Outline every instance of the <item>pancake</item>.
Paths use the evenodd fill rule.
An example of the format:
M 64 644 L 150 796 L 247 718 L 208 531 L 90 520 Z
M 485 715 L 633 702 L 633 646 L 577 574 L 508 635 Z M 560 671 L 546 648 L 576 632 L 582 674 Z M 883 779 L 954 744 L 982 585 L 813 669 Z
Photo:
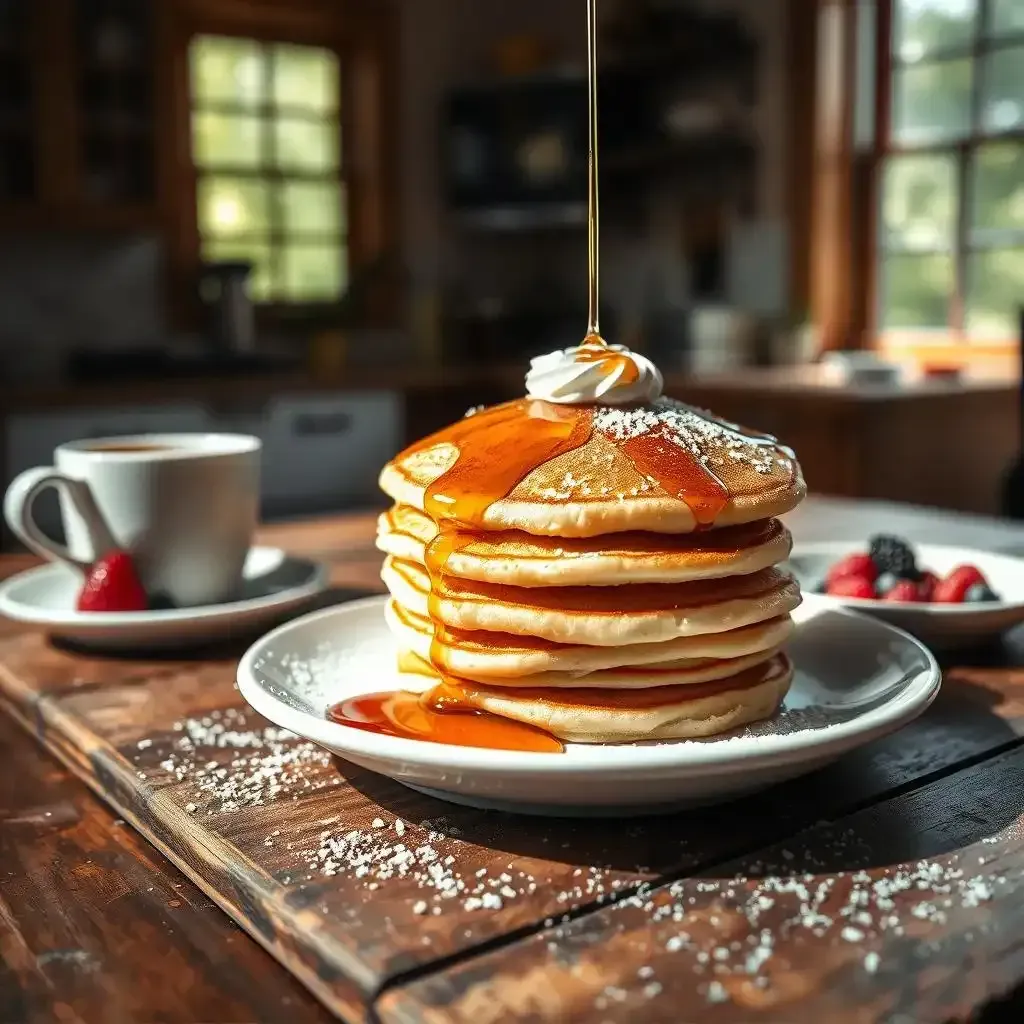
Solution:
M 674 584 L 642 584 L 612 587 L 575 587 L 519 588 L 456 579 L 442 574 L 432 580 L 423 566 L 389 557 L 382 568 L 382 579 L 398 602 L 418 615 L 426 616 L 451 628 L 540 637 L 560 643 L 610 647 L 642 643 L 656 643 L 681 637 L 723 632 L 788 614 L 800 604 L 799 587 L 790 575 L 774 568 L 746 575 Z
M 791 552 L 792 537 L 779 520 L 771 520 L 693 534 L 672 535 L 631 532 L 596 538 L 556 538 L 532 536 L 521 531 L 447 533 L 439 545 L 444 553 L 444 572 L 466 580 L 527 587 L 680 582 L 756 572 L 786 560 Z M 410 506 L 397 505 L 379 518 L 377 546 L 387 554 L 425 566 L 428 548 L 438 537 L 438 528 L 428 515 Z
M 529 685 L 529 677 L 550 673 L 579 678 L 604 670 L 656 665 L 666 667 L 682 666 L 700 660 L 720 660 L 761 654 L 765 656 L 790 638 L 794 626 L 788 615 L 729 631 L 675 639 L 660 643 L 604 647 L 559 644 L 539 638 L 477 631 L 453 630 L 443 627 L 435 639 L 432 622 L 409 611 L 391 600 L 384 613 L 400 649 L 412 651 L 424 660 L 431 660 L 442 670 L 456 676 L 497 686 Z
M 468 684 L 478 684 L 497 689 L 529 690 L 546 689 L 637 690 L 703 684 L 731 677 L 747 669 L 764 663 L 780 652 L 776 647 L 766 651 L 728 659 L 681 659 L 676 661 L 643 666 L 623 667 L 599 671 L 584 675 L 561 672 L 540 673 L 530 676 L 488 681 L 464 680 Z M 424 659 L 419 649 L 400 650 L 398 658 L 399 671 L 404 675 L 429 673 L 435 677 L 439 674 L 428 659 Z
M 687 533 L 701 527 L 722 527 L 773 518 L 793 509 L 807 492 L 794 454 L 774 439 L 750 433 L 715 416 L 665 397 L 649 403 L 625 407 L 556 405 L 525 399 L 481 411 L 409 448 L 386 465 L 380 477 L 381 488 L 398 503 L 413 506 L 435 519 L 483 530 L 520 530 L 534 535 L 570 538 L 636 531 L 664 534 Z
M 769 717 L 776 712 L 789 689 L 793 674 L 792 665 L 784 655 L 777 655 L 767 662 L 716 682 L 614 693 L 602 690 L 559 690 L 541 689 L 509 690 L 462 683 L 457 686 L 460 702 L 489 713 L 531 725 L 568 742 L 597 743 L 700 738 L 717 734 Z

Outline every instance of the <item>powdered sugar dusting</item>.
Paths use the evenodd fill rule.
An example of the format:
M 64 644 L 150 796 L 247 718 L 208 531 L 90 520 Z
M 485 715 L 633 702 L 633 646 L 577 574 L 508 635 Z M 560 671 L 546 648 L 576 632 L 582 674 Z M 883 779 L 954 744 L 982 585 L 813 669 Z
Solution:
M 853 829 L 821 826 L 815 830 L 817 856 L 808 849 L 777 848 L 770 863 L 750 861 L 744 874 L 718 879 L 688 878 L 651 892 L 643 890 L 621 902 L 619 911 L 639 912 L 648 920 L 619 922 L 617 930 L 646 935 L 659 954 L 656 960 L 662 980 L 675 979 L 687 968 L 695 975 L 696 987 L 710 1004 L 732 1001 L 732 992 L 771 991 L 775 967 L 785 975 L 791 971 L 793 943 L 812 946 L 826 963 L 854 963 L 868 975 L 885 970 L 884 948 L 893 938 L 911 941 L 926 935 L 925 925 L 944 925 L 953 914 L 979 907 L 995 899 L 1011 880 L 1003 874 L 978 871 L 986 859 L 972 851 L 876 869 L 850 868 L 832 873 L 782 872 L 787 864 L 815 869 L 824 866 L 818 856 L 855 864 L 869 852 Z M 621 977 L 622 999 L 651 998 L 654 970 L 644 965 L 636 972 L 636 981 Z M 562 947 L 577 940 L 592 942 L 586 926 L 556 929 L 548 946 Z M 595 997 L 595 1009 L 607 1007 L 608 987 Z M 784 946 L 787 950 L 776 962 L 777 948 Z
M 737 426 L 696 408 L 670 398 L 662 398 L 651 404 L 637 408 L 600 407 L 595 413 L 595 428 L 613 440 L 627 441 L 658 430 L 664 438 L 684 449 L 705 464 L 710 464 L 709 448 L 723 451 L 723 458 L 742 463 L 761 474 L 771 474 L 777 466 L 791 468 L 793 455 L 773 438 L 752 437 Z
M 396 819 L 391 826 L 321 831 L 319 846 L 303 854 L 308 870 L 315 875 L 338 876 L 361 881 L 375 892 L 387 885 L 415 886 L 416 896 L 410 906 L 416 916 L 440 915 L 448 908 L 473 912 L 502 910 L 507 904 L 537 891 L 539 883 L 533 875 L 509 864 L 506 869 L 476 866 L 476 860 L 450 851 L 462 852 L 453 840 L 454 831 L 443 818 L 416 825 Z M 574 884 L 554 894 L 554 900 L 567 906 L 613 897 L 622 882 L 608 877 L 608 870 L 597 866 L 575 871 Z
M 226 709 L 175 723 L 173 730 L 181 734 L 173 743 L 171 752 L 158 765 L 178 781 L 189 780 L 206 798 L 204 810 L 207 815 L 232 812 L 286 798 L 295 800 L 304 793 L 339 785 L 342 780 L 330 767 L 330 754 L 312 742 L 299 739 L 289 731 L 270 725 L 251 725 L 249 716 L 240 709 Z M 191 814 L 201 810 L 196 804 L 189 804 Z

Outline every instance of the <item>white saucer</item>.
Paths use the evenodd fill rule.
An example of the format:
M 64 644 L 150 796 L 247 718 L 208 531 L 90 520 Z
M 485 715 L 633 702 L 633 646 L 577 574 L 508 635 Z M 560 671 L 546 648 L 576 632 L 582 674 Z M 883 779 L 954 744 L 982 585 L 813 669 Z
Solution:
M 945 650 L 977 643 L 996 637 L 1024 621 L 1024 558 L 975 549 L 936 545 L 914 545 L 918 566 L 943 576 L 959 565 L 970 564 L 980 569 L 1002 601 L 971 604 L 897 603 L 877 600 L 822 596 L 821 600 L 875 616 L 914 635 L 934 649 Z M 797 577 L 805 591 L 809 592 L 823 581 L 830 567 L 848 554 L 866 550 L 866 543 L 849 541 L 796 544 L 786 566 Z
M 193 646 L 262 629 L 326 589 L 329 574 L 326 566 L 289 555 L 277 548 L 255 547 L 250 550 L 244 569 L 244 580 L 239 598 L 233 602 L 191 608 L 129 613 L 82 613 L 74 610 L 82 578 L 63 565 L 48 564 L 17 575 L 0 584 L 0 615 L 41 627 L 57 639 L 104 650 L 147 650 Z
M 536 754 L 457 747 L 376 735 L 327 721 L 325 709 L 348 696 L 397 688 L 394 645 L 383 619 L 384 599 L 363 600 L 309 615 L 278 628 L 255 644 L 242 659 L 237 676 L 242 695 L 263 716 L 359 765 L 446 800 L 484 808 L 557 815 L 634 815 L 732 798 L 808 772 L 877 737 L 897 729 L 923 711 L 939 691 L 940 671 L 928 649 L 895 628 L 812 597 L 794 614 L 799 627 L 789 648 L 797 672 L 783 712 L 775 719 L 731 736 L 712 740 L 594 746 L 569 745 L 564 754 Z

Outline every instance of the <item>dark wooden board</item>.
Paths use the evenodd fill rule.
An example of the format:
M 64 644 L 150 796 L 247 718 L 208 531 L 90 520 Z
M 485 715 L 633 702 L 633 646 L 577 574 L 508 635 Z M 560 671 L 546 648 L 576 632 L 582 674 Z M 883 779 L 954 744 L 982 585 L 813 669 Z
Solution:
M 563 1024 L 607 1019 L 651 1022 L 793 1022 L 938 1024 L 971 1018 L 976 1009 L 1011 992 L 1024 976 L 1024 748 L 1017 749 L 832 823 L 825 823 L 758 854 L 704 871 L 385 994 L 377 1010 L 384 1024 L 491 1024 L 512 1019 Z M 1021 1003 L 1008 1013 L 1005 1020 L 1020 1020 Z
M 6 717 L 0 716 L 0 744 L 5 769 L 0 775 L 0 1003 L 0 1021 L 22 1024 L 49 1024 L 54 1021 L 113 1024 L 159 1020 L 179 1024 L 201 1021 L 240 1024 L 258 1019 L 310 1024 L 328 1022 L 331 1016 L 182 874 Z
M 16 633 L 0 641 L 0 698 L 14 716 L 163 852 L 211 899 L 270 951 L 335 1013 L 349 1020 L 364 1019 L 375 1002 L 395 1019 L 449 1020 L 447 1005 L 414 979 L 468 969 L 532 934 L 552 935 L 551 929 L 605 920 L 605 905 L 642 887 L 686 878 L 786 839 L 820 821 L 857 813 L 885 798 L 911 793 L 975 761 L 985 763 L 1017 745 L 1024 728 L 1024 674 L 1005 669 L 1015 651 L 973 659 L 974 667 L 954 670 L 939 700 L 921 720 L 822 772 L 744 802 L 699 813 L 619 823 L 525 819 L 452 807 L 335 760 L 296 740 L 280 740 L 264 720 L 245 710 L 232 682 L 239 649 L 174 660 L 106 659 L 57 649 L 36 634 Z M 369 545 L 370 520 L 296 528 L 286 546 L 332 561 L 339 596 L 374 588 L 379 558 Z M 450 899 L 442 898 L 428 862 L 435 854 L 442 868 L 465 887 Z M 353 831 L 365 865 L 338 854 L 339 844 Z M 405 874 L 383 862 L 405 851 L 413 864 Z M 246 988 L 244 964 L 225 995 Z M 230 793 L 215 778 L 221 768 L 237 783 Z M 232 742 L 218 744 L 210 726 L 227 728 Z M 608 1007 L 607 1019 L 628 1019 L 623 1009 Z M 424 1014 L 410 1008 L 422 991 Z

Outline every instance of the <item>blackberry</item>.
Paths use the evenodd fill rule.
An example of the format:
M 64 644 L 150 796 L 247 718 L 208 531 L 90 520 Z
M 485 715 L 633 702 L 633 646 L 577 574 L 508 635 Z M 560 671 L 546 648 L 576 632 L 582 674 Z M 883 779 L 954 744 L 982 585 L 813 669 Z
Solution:
M 970 587 L 966 592 L 964 596 L 964 603 L 979 603 L 996 602 L 1000 601 L 1000 597 L 985 583 L 977 583 Z
M 875 587 L 876 593 L 879 597 L 883 597 L 891 591 L 899 581 L 899 577 L 891 572 L 884 572 L 879 574 L 875 582 Z
M 890 573 L 899 579 L 918 581 L 920 577 L 912 548 L 900 538 L 889 535 L 877 535 L 870 540 L 869 555 L 880 573 Z

